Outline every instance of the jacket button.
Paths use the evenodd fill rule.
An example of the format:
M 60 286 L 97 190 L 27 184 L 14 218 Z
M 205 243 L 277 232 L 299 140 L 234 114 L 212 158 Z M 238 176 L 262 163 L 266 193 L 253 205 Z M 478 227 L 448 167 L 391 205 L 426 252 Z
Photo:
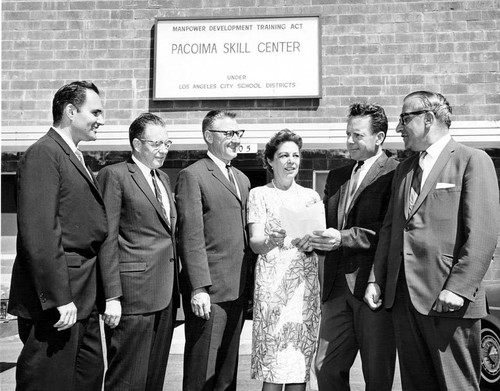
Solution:
M 174 258 L 172 258 L 171 257 L 170 262 L 174 262 Z

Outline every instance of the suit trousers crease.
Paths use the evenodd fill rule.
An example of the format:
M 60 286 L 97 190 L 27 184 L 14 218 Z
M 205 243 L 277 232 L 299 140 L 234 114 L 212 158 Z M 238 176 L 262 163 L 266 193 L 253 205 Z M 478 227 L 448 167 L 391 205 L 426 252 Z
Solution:
M 316 360 L 316 375 L 320 391 L 339 390 L 350 390 L 349 381 L 350 370 L 359 351 L 362 362 L 362 368 L 367 390 L 380 391 L 391 390 L 394 375 L 396 352 L 391 313 L 384 309 L 374 312 L 370 310 L 366 304 L 353 296 L 348 287 L 344 275 L 337 275 L 335 285 L 328 300 L 322 303 L 322 313 L 319 336 L 319 342 Z M 340 278 L 344 281 L 337 282 Z
M 70 329 L 59 331 L 52 326 L 59 320 L 59 314 L 56 309 L 45 311 L 51 315 L 39 320 L 34 320 L 18 317 L 19 336 L 24 344 L 17 362 L 16 381 L 16 390 L 21 391 L 41 390 L 62 391 L 101 391 L 104 367 L 98 311 L 94 308 L 88 318 L 79 320 Z
M 402 387 L 404 391 L 437 390 L 479 390 L 480 366 L 480 319 L 470 319 L 424 315 L 416 311 L 411 301 L 404 271 L 404 259 L 399 273 L 393 315 L 401 375 Z
M 174 327 L 176 310 L 173 301 L 164 309 L 153 313 L 132 315 L 123 315 L 118 326 L 114 330 L 105 325 L 106 342 L 108 349 L 108 369 L 105 376 L 105 390 L 114 391 L 152 391 L 161 391 L 163 387 Z
M 184 366 L 183 391 L 236 390 L 238 358 L 240 336 L 243 325 L 243 312 L 245 301 L 241 298 L 234 301 L 222 303 L 211 303 L 210 320 L 203 320 L 192 313 L 189 299 L 183 299 L 184 311 L 186 316 L 185 329 L 186 342 L 184 353 Z

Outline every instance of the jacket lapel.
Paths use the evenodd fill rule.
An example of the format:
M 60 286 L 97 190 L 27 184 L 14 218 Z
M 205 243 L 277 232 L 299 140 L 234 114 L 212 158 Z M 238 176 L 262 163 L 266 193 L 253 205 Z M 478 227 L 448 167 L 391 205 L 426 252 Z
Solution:
M 369 170 L 363 179 L 356 192 L 354 195 L 347 212 L 347 217 L 350 212 L 357 201 L 360 195 L 364 190 L 368 186 L 377 178 L 384 165 L 388 158 L 384 152 L 374 163 Z
M 134 160 L 129 160 L 127 163 L 128 168 L 133 180 L 141 190 L 153 206 L 157 212 L 160 216 L 160 219 L 162 219 L 168 227 L 168 223 L 164 215 L 160 205 L 146 179 L 141 171 L 133 161 Z
M 170 226 L 171 234 L 175 233 L 176 221 L 177 215 L 174 200 L 172 193 L 170 189 L 170 184 L 167 176 L 160 170 L 158 170 L 160 179 L 167 193 L 169 205 L 170 205 L 170 216 L 169 214 L 170 222 Z
M 86 169 L 71 149 L 71 148 L 57 132 L 52 128 L 48 131 L 48 135 L 58 143 L 63 150 L 68 156 L 71 162 L 85 179 L 94 189 L 98 190 L 95 178 L 90 170 L 87 171 Z M 89 172 L 91 176 L 89 178 Z
M 409 212 L 408 220 L 415 213 L 431 191 L 435 187 L 439 177 L 442 171 L 448 162 L 455 148 L 454 141 L 450 140 L 442 151 L 425 181 L 424 185 L 410 213 Z M 418 159 L 417 162 L 418 165 Z
M 339 195 L 337 215 L 337 226 L 339 230 L 343 227 L 344 217 L 346 216 L 345 209 L 348 196 L 349 189 L 350 183 L 350 177 L 355 163 L 346 166 L 345 171 L 344 170 L 345 176 L 343 182 L 339 190 Z
M 225 187 L 238 199 L 241 204 L 242 201 L 238 196 L 231 183 L 225 176 L 218 167 L 213 160 L 208 157 L 207 156 L 206 161 L 207 168 L 218 181 Z M 234 175 L 236 183 L 239 187 L 241 193 L 241 188 L 240 181 L 236 174 L 236 170 L 232 170 Z

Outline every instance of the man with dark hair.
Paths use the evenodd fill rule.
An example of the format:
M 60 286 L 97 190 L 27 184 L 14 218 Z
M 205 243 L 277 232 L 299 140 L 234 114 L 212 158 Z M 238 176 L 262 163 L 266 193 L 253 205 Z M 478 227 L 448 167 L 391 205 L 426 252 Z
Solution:
M 381 106 L 363 103 L 355 103 L 350 106 L 347 124 L 347 146 L 353 163 L 330 171 L 325 188 L 324 200 L 328 229 L 323 232 L 316 232 L 310 241 L 315 249 L 327 251 L 320 273 L 320 280 L 322 287 L 322 313 L 316 362 L 316 374 L 320 391 L 349 390 L 349 372 L 359 350 L 367 390 L 382 391 L 392 389 L 396 352 L 391 315 L 385 310 L 374 312 L 362 301 L 378 241 L 378 234 L 384 218 L 391 193 L 391 182 L 397 163 L 393 158 L 388 158 L 382 149 L 388 126 L 387 118 Z
M 176 211 L 168 176 L 161 169 L 171 144 L 164 121 L 153 113 L 144 113 L 134 120 L 129 129 L 129 136 L 132 153 L 128 161 L 108 166 L 101 170 L 97 178 L 102 190 L 108 216 L 108 235 L 98 255 L 104 282 L 104 292 L 107 307 L 116 306 L 121 309 L 121 318 L 118 316 L 105 326 L 108 362 L 108 368 L 105 378 L 105 390 L 162 390 L 164 381 L 178 303 L 176 238 Z
M 46 135 L 33 144 L 22 157 L 18 170 L 18 223 L 17 254 L 13 269 L 8 313 L 18 316 L 19 335 L 24 345 L 18 360 L 16 376 L 17 390 L 101 390 L 104 369 L 98 315 L 96 307 L 96 257 L 107 231 L 105 207 L 92 173 L 85 164 L 82 153 L 77 149 L 79 142 L 95 140 L 97 129 L 104 124 L 102 106 L 97 87 L 90 82 L 78 81 L 60 87 L 53 99 L 53 125 Z
M 181 279 L 184 312 L 186 317 L 183 390 L 188 391 L 235 390 L 240 336 L 243 323 L 243 313 L 245 306 L 245 284 L 252 254 L 249 249 L 246 216 L 246 207 L 250 183 L 244 174 L 229 164 L 237 155 L 237 150 L 244 131 L 239 129 L 234 113 L 219 111 L 210 111 L 202 123 L 203 136 L 208 148 L 208 156 L 191 165 L 180 172 L 176 188 L 176 197 L 179 219 L 179 234 L 182 266 Z
M 385 308 L 392 309 L 403 390 L 479 390 L 481 360 L 480 345 L 480 318 L 486 315 L 487 309 L 482 280 L 490 264 L 497 243 L 498 227 L 498 181 L 493 163 L 485 152 L 461 145 L 452 139 L 449 132 L 452 110 L 444 95 L 427 91 L 417 91 L 405 97 L 399 123 L 396 130 L 401 133 L 406 149 L 419 152 L 402 163 L 395 172 L 391 201 L 381 232 L 370 281 L 366 289 L 365 300 L 377 312 L 382 305 L 381 295 L 383 291 Z

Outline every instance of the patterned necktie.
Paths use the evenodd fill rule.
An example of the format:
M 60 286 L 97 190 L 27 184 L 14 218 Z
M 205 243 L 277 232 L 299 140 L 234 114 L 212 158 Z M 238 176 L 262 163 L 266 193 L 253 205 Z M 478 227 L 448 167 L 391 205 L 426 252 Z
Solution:
M 169 218 L 164 205 L 161 192 L 156 179 L 155 170 L 150 171 L 154 188 L 156 198 L 161 207 L 163 214 L 167 220 L 169 222 Z
M 228 164 L 227 163 L 226 167 L 229 180 L 231 183 L 233 187 L 233 189 L 237 194 L 237 189 L 235 181 L 231 170 L 231 166 Z
M 420 193 L 422 184 L 423 167 L 425 157 L 427 153 L 425 151 L 420 153 L 420 156 L 418 162 L 414 168 L 413 176 L 410 191 L 408 206 L 408 210 L 410 213 Z

